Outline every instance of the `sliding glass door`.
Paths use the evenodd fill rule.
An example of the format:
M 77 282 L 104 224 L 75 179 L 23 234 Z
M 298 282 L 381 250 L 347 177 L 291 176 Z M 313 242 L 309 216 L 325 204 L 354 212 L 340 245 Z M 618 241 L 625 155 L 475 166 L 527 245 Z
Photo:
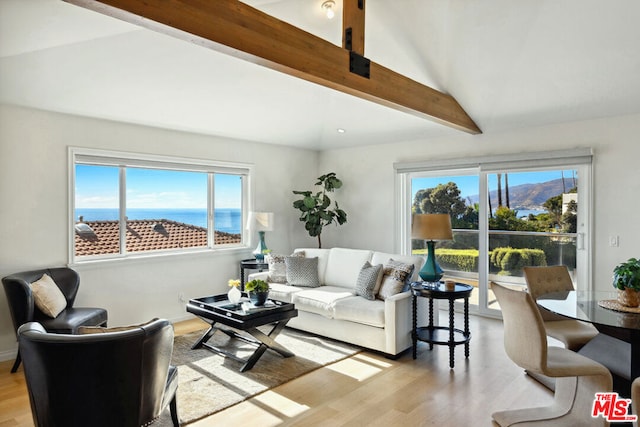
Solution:
M 463 164 L 457 168 L 453 165 L 447 169 L 427 163 L 421 167 L 413 164 L 404 172 L 402 165 L 396 165 L 399 179 L 399 202 L 405 205 L 398 210 L 400 216 L 400 243 L 406 252 L 426 254 L 426 242 L 406 237 L 409 232 L 412 214 L 424 213 L 446 213 L 451 216 L 454 240 L 436 242 L 436 259 L 445 272 L 445 277 L 475 286 L 470 301 L 472 309 L 484 313 L 495 313 L 499 308 L 488 284 L 494 282 L 524 287 L 523 266 L 567 265 L 578 289 L 590 289 L 591 281 L 589 241 L 590 229 L 589 208 L 591 201 L 590 155 L 547 159 L 527 159 L 523 161 L 501 161 L 495 158 L 480 161 L 472 169 Z

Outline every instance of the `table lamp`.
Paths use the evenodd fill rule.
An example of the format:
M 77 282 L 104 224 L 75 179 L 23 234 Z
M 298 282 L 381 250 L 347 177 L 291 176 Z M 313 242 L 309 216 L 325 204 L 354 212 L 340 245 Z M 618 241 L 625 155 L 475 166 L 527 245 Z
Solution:
M 426 282 L 437 282 L 443 277 L 443 271 L 437 263 L 435 255 L 435 241 L 448 240 L 453 240 L 451 221 L 449 214 L 413 214 L 412 233 L 412 239 L 422 239 L 427 241 L 427 256 L 426 261 L 418 275 Z
M 264 262 L 264 256 L 267 249 L 264 237 L 266 231 L 272 231 L 274 222 L 274 214 L 270 212 L 250 212 L 248 217 L 247 226 L 248 230 L 258 231 L 259 237 L 258 245 L 253 253 L 257 261 Z

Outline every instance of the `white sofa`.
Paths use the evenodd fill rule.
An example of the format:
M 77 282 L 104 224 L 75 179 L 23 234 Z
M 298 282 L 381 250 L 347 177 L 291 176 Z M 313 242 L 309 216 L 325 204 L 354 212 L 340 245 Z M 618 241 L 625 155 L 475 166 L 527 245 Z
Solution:
M 418 273 L 425 259 L 420 256 L 407 256 L 364 250 L 341 248 L 324 249 L 300 248 L 293 252 L 304 251 L 306 258 L 318 257 L 318 276 L 321 286 L 313 288 L 292 286 L 280 283 L 270 283 L 270 298 L 294 303 L 298 311 L 298 316 L 289 321 L 288 326 L 381 352 L 392 357 L 411 347 L 412 313 L 412 302 L 411 293 L 407 290 L 382 300 L 369 300 L 356 294 L 355 287 L 360 271 L 367 260 L 374 265 L 387 263 L 391 259 L 415 266 L 409 282 L 419 280 Z M 425 298 L 418 298 L 419 318 L 424 319 L 426 314 Z M 257 279 L 268 280 L 269 272 L 250 274 L 249 279 Z

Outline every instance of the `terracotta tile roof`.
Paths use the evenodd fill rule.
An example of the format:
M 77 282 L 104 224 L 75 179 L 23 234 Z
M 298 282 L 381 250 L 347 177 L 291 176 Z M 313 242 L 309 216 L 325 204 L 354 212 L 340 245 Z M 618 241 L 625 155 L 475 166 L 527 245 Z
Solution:
M 134 252 L 193 247 L 207 247 L 207 229 L 189 224 L 163 219 L 153 220 L 127 220 L 126 243 L 128 252 Z M 77 223 L 75 227 L 75 246 L 76 256 L 80 256 L 119 253 L 119 221 L 86 221 Z M 225 244 L 240 243 L 241 235 L 215 231 L 214 236 L 215 244 Z

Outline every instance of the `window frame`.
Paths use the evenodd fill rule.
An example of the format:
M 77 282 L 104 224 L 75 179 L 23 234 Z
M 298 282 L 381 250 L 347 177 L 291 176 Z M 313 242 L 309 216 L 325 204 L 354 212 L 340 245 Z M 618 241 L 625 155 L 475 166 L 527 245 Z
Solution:
M 68 147 L 68 253 L 69 265 L 89 264 L 97 262 L 136 259 L 161 256 L 169 256 L 239 250 L 245 250 L 249 248 L 251 238 L 243 225 L 240 231 L 241 239 L 240 243 L 234 244 L 216 245 L 214 240 L 215 232 L 214 216 L 215 202 L 215 174 L 239 175 L 242 179 L 241 224 L 245 224 L 249 212 L 253 203 L 253 176 L 254 166 L 248 163 L 232 162 L 179 157 L 74 147 Z M 126 170 L 130 167 L 176 171 L 207 173 L 207 246 L 135 252 L 126 252 L 126 225 L 123 226 L 126 213 Z M 120 253 L 83 256 L 75 256 L 75 230 L 76 168 L 77 164 L 118 167 L 120 242 Z

